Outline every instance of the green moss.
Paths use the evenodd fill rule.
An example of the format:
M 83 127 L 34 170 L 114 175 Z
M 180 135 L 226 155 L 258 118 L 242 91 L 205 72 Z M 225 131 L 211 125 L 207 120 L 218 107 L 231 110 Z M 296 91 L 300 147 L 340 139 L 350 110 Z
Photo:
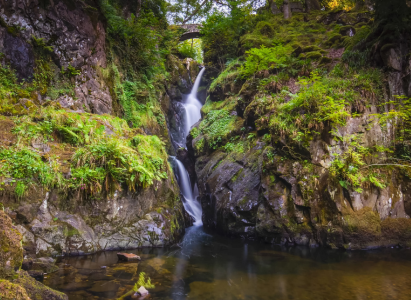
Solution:
M 328 64 L 332 62 L 332 59 L 328 57 L 324 56 L 319 60 L 319 64 L 322 65 Z
M 318 51 L 315 51 L 311 52 L 305 53 L 305 58 L 307 59 L 316 60 L 320 60 L 318 59 L 322 58 L 322 54 Z
M 238 119 L 238 117 L 234 115 L 230 115 L 229 111 L 223 110 L 212 110 L 200 124 L 199 128 L 202 133 L 207 135 L 207 141 L 212 149 L 216 149 L 218 145 L 220 145 L 236 127 L 236 123 Z
M 342 36 L 341 34 L 332 34 L 326 42 L 325 45 L 331 47 L 338 47 L 340 42 L 341 42 L 343 37 Z
M 195 152 L 197 156 L 198 156 L 203 153 L 205 144 L 205 140 L 203 137 L 201 138 L 195 142 L 194 147 Z
M 212 101 L 208 98 L 207 98 L 206 102 L 202 108 L 201 110 L 204 115 L 208 114 L 212 111 L 219 110 L 223 109 L 229 112 L 235 111 L 235 107 L 236 107 L 238 101 L 238 97 L 234 96 L 230 97 L 227 97 L 225 100 L 221 101 Z
M 309 46 L 303 47 L 302 50 L 303 53 L 318 51 L 322 51 L 323 50 L 319 47 L 315 45 L 311 45 Z
M 30 299 L 25 289 L 18 285 L 6 280 L 0 280 L 0 296 L 2 300 L 30 300 Z
M 210 86 L 209 91 L 212 92 L 218 87 L 222 87 L 224 91 L 224 86 L 227 85 L 235 83 L 235 82 L 239 77 L 240 73 L 239 68 L 241 67 L 241 63 L 237 60 L 233 60 L 233 61 L 229 63 L 223 72 L 215 79 L 213 81 Z
M 241 48 L 245 51 L 254 48 L 258 48 L 262 46 L 269 47 L 273 45 L 273 40 L 264 36 L 260 35 L 252 34 L 247 34 L 243 36 L 242 36 L 240 40 Z

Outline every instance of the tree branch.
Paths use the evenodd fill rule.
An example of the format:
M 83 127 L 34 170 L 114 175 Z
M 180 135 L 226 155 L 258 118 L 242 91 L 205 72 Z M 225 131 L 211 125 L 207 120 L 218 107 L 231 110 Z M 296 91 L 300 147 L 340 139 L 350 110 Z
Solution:
M 196 15 L 204 5 L 210 1 L 211 0 L 205 0 L 192 12 L 193 13 L 189 16 L 184 20 L 183 20 L 182 24 L 184 25 Z

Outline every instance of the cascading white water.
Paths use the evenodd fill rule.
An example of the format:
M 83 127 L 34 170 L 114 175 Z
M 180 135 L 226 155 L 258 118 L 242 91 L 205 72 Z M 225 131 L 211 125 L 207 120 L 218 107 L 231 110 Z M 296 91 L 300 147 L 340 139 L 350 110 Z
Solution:
M 194 193 L 192 189 L 189 175 L 181 161 L 174 157 L 176 163 L 177 175 L 179 180 L 180 188 L 184 198 L 183 204 L 188 214 L 193 217 L 195 226 L 202 226 L 202 209 L 200 204 L 197 200 L 198 190 L 195 185 Z
M 189 175 L 182 162 L 177 159 L 178 158 L 173 158 L 176 164 L 176 170 L 179 181 L 180 188 L 184 198 L 183 204 L 187 212 L 194 220 L 194 226 L 202 226 L 202 209 L 200 204 L 197 200 L 198 194 L 198 189 L 196 184 L 193 191 Z M 185 129 L 185 138 L 188 135 L 192 125 L 193 125 L 201 119 L 201 115 L 200 111 L 202 106 L 201 102 L 197 98 L 197 93 L 205 68 L 203 68 L 198 75 L 195 82 L 191 92 L 188 96 L 184 104 L 183 104 L 186 112 Z
M 183 105 L 185 109 L 186 113 L 185 136 L 187 136 L 192 126 L 201 119 L 201 115 L 200 111 L 202 107 L 202 105 L 198 99 L 197 98 L 197 94 L 201 79 L 205 70 L 205 68 L 203 68 L 198 75 L 195 82 L 191 92 L 188 96 L 185 102 Z

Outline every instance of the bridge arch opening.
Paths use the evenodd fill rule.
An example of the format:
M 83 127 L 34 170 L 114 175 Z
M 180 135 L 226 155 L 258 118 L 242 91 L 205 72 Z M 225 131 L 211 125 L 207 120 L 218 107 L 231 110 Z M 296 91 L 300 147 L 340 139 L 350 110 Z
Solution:
M 186 39 L 182 41 L 178 44 L 178 49 L 179 53 L 182 58 L 191 58 L 195 60 L 201 64 L 203 63 L 203 53 L 202 42 L 201 38 L 194 38 L 190 39 Z

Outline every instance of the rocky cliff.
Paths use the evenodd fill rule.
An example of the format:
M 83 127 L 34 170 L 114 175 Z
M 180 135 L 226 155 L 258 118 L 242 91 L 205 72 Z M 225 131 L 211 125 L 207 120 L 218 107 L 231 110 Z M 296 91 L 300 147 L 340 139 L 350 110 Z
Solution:
M 369 12 L 347 12 L 341 10 L 332 12 L 318 12 L 295 14 L 291 20 L 283 20 L 282 16 L 262 16 L 238 41 L 243 55 L 232 61 L 222 70 L 216 71 L 206 104 L 202 109 L 203 119 L 191 132 L 187 147 L 196 160 L 195 166 L 204 214 L 203 219 L 205 226 L 228 235 L 261 240 L 276 244 L 320 246 L 350 249 L 366 249 L 383 246 L 410 245 L 411 211 L 409 161 L 398 152 L 408 144 L 396 139 L 400 134 L 394 127 L 396 122 L 388 117 L 390 111 L 402 111 L 398 101 L 411 96 L 410 85 L 409 35 L 387 43 L 379 25 L 374 25 Z M 218 70 L 219 63 L 214 54 L 221 50 L 222 39 L 211 36 L 206 38 L 207 59 L 211 69 Z
M 168 41 L 159 41 L 157 32 L 168 30 L 161 23 L 164 16 L 145 4 L 138 21 L 130 22 L 132 7 L 114 4 L 108 1 L 9 1 L 0 1 L 0 59 L 1 65 L 0 112 L 1 178 L 0 201 L 22 235 L 25 252 L 28 256 L 61 255 L 79 255 L 105 250 L 163 246 L 174 242 L 179 238 L 188 224 L 180 198 L 180 192 L 168 161 L 168 154 L 174 154 L 178 146 L 171 143 L 170 134 L 178 136 L 179 126 L 177 115 L 182 111 L 176 109 L 183 93 L 188 93 L 199 70 L 198 64 L 191 60 L 180 60 L 166 49 Z M 164 35 L 169 37 L 176 33 L 168 31 Z M 154 25 L 148 29 L 147 24 L 152 21 Z

